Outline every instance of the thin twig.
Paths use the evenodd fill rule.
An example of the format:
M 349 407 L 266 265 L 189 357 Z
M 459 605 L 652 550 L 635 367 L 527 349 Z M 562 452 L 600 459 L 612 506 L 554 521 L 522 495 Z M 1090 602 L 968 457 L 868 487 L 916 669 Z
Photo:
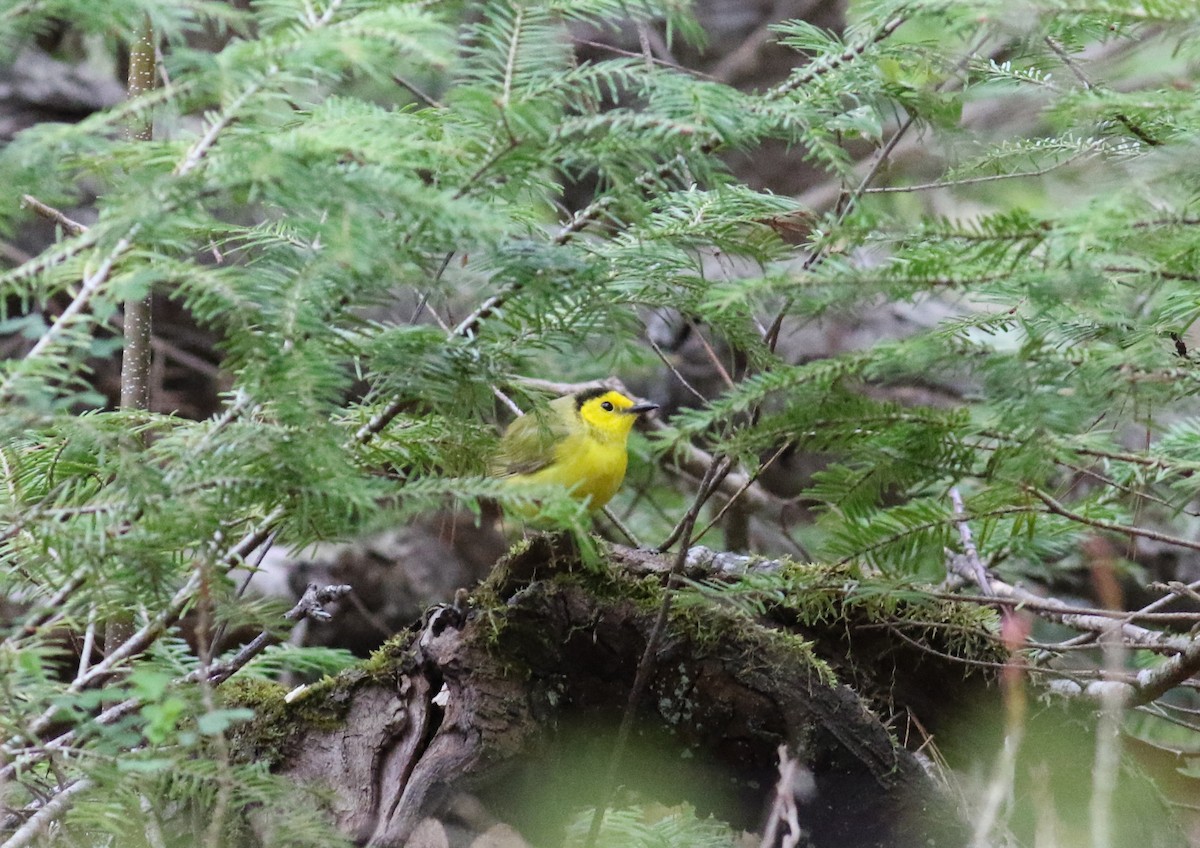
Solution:
M 115 262 L 131 247 L 139 225 L 135 224 L 130 229 L 129 234 L 119 240 L 108 253 L 95 271 L 84 278 L 78 293 L 60 314 L 55 321 L 42 335 L 21 361 L 22 366 L 38 358 L 52 345 L 74 320 L 108 279 Z M 19 368 L 10 373 L 0 385 L 0 402 L 12 402 L 15 379 L 20 372 Z
M 908 114 L 881 149 L 876 154 L 870 167 L 855 189 L 839 198 L 839 208 L 834 226 L 840 225 L 855 207 L 901 140 L 915 123 L 916 114 Z M 789 295 L 764 334 L 763 339 L 769 350 L 775 351 L 784 320 L 794 304 L 794 297 Z M 885 24 L 872 40 L 863 44 L 857 52 L 849 50 L 838 59 L 848 61 L 871 45 L 887 37 L 904 22 L 905 18 L 900 16 Z M 821 263 L 837 243 L 832 239 L 826 238 L 802 263 L 800 272 L 807 271 Z M 955 67 L 954 74 L 960 73 L 968 67 L 970 60 L 986 41 L 982 36 L 978 43 L 967 51 Z M 939 91 L 948 87 L 954 77 L 950 77 L 937 87 Z
M 697 494 L 688 510 L 665 540 L 655 549 L 659 552 L 664 552 L 682 539 L 682 547 L 687 547 L 691 537 L 692 530 L 700 512 L 710 496 L 716 491 L 722 481 L 732 468 L 733 462 L 728 456 L 719 456 L 714 458 L 701 481 Z
M 655 67 L 653 51 L 650 42 L 648 24 L 643 20 L 638 20 L 635 24 L 641 50 L 641 57 L 644 61 L 647 73 L 653 73 Z
M 778 749 L 779 765 L 779 776 L 775 784 L 772 805 L 760 843 L 760 848 L 796 848 L 804 836 L 799 821 L 798 800 L 808 800 L 806 796 L 811 794 L 813 780 L 811 775 L 797 759 L 790 756 L 786 745 L 780 745 Z M 786 833 L 780 834 L 780 825 L 786 825 Z
M 742 471 L 735 471 L 731 469 L 722 480 L 719 489 L 721 493 L 730 497 L 737 496 L 743 505 L 757 512 L 778 511 L 785 505 L 784 501 L 771 493 L 757 481 L 752 479 Z M 700 479 L 714 460 L 713 455 L 689 442 L 685 442 L 676 447 L 672 456 L 675 469 L 694 479 Z M 648 425 L 651 430 L 665 431 L 669 426 L 655 419 L 650 419 Z
M 723 456 L 710 466 L 688 511 L 677 530 L 681 542 L 663 589 L 663 598 L 634 677 L 611 753 L 604 785 L 604 796 L 596 805 L 584 848 L 595 848 L 607 809 L 615 788 L 616 778 L 632 729 L 635 716 L 656 661 L 658 650 L 665 632 L 677 582 L 682 574 L 689 552 L 688 542 L 699 513 L 707 499 L 715 489 L 720 477 L 727 472 L 731 462 Z M 658 549 L 663 550 L 670 545 L 665 544 Z
M 23 848 L 31 842 L 49 826 L 51 822 L 66 810 L 78 795 L 93 787 L 92 780 L 85 778 L 78 778 L 59 790 L 7 840 L 2 844 L 0 848 Z
M 1193 517 L 1200 517 L 1200 512 L 1184 507 L 1180 507 L 1164 498 L 1151 493 L 1145 489 L 1123 484 L 1091 468 L 1066 461 L 1055 459 L 1056 463 L 1079 475 L 1088 477 L 1114 491 L 1120 491 L 1135 500 L 1145 500 L 1159 505 L 1169 510 Z
M 144 651 L 170 627 L 174 625 L 192 602 L 201 585 L 201 568 L 196 566 L 188 579 L 174 594 L 167 606 L 113 650 L 102 661 L 76 677 L 66 689 L 67 694 L 77 693 L 103 682 L 116 673 L 122 663 Z M 284 512 L 281 506 L 265 518 L 260 526 L 248 533 L 218 560 L 225 571 L 243 563 L 245 555 L 257 548 L 271 534 L 268 525 L 273 527 L 282 517 Z M 32 723 L 29 732 L 33 735 L 40 735 L 53 721 L 58 714 L 57 707 L 50 707 Z M 212 543 L 219 544 L 221 537 L 218 532 Z
M 911 526 L 907 526 L 850 553 L 835 562 L 836 565 L 844 565 L 875 551 L 886 547 L 917 532 L 954 522 L 953 516 L 934 518 Z M 974 513 L 971 518 L 984 518 L 1026 514 L 1037 511 L 1027 506 L 1017 505 L 1011 505 Z
M 460 199 L 466 195 L 477 181 L 500 161 L 521 146 L 521 140 L 510 134 L 508 141 L 505 145 L 488 157 L 467 179 L 454 193 L 453 199 Z M 462 336 L 466 333 L 457 333 Z
M 1058 41 L 1051 36 L 1047 35 L 1043 38 L 1045 42 L 1079 81 L 1086 91 L 1094 91 L 1096 87 Z M 1114 117 L 1132 134 L 1148 146 L 1160 146 L 1161 142 L 1153 138 L 1142 128 L 1136 124 L 1123 113 L 1117 113 Z
M 804 68 L 803 72 L 770 89 L 764 96 L 767 101 L 776 100 L 813 82 L 821 76 L 829 73 L 863 55 L 869 48 L 891 36 L 908 19 L 901 14 L 886 22 L 874 33 L 857 44 L 850 46 L 839 55 L 823 61 L 814 61 Z
M 725 367 L 709 342 L 704 336 L 700 328 L 693 323 L 693 330 L 694 336 L 699 342 L 703 348 L 709 360 L 725 384 L 727 388 L 732 389 L 735 387 L 735 382 Z
M 507 58 L 504 67 L 502 91 L 498 105 L 502 112 L 507 109 L 511 101 L 513 80 L 515 76 L 515 70 L 523 29 L 525 6 L 518 5 L 511 10 L 514 17 L 511 23 L 511 35 Z
M 1178 655 L 1192 650 L 1198 641 L 1188 636 L 1148 629 L 1128 622 L 1120 612 L 1108 610 L 1073 606 L 1053 597 L 1043 597 L 993 577 L 987 577 L 991 594 L 979 596 L 955 594 L 933 593 L 934 597 L 960 601 L 1028 610 L 1042 618 L 1062 624 L 1073 629 L 1095 634 L 1106 632 L 1118 624 L 1122 640 L 1133 647 L 1158 653 Z M 1166 623 L 1162 619 L 1146 619 Z
M 1074 629 L 1095 632 L 1105 629 L 1114 621 L 1129 624 L 1134 620 L 1166 625 L 1193 626 L 1200 623 L 1200 613 L 1134 613 L 1069 604 L 1051 596 L 1043 597 L 989 576 L 991 595 L 935 591 L 929 593 L 931 597 L 943 600 L 960 601 L 979 604 L 1018 607 L 1063 624 Z M 1164 653 L 1176 653 L 1189 647 L 1193 641 L 1189 636 L 1137 627 L 1124 631 L 1124 640 L 1138 648 Z
M 89 610 L 84 635 L 84 640 L 80 652 L 80 656 L 77 671 L 77 677 L 87 673 L 91 660 L 92 652 L 95 646 L 97 610 L 94 604 Z
M 57 623 L 64 617 L 68 608 L 67 601 L 86 581 L 86 576 L 82 571 L 78 571 L 43 604 L 37 605 L 25 619 L 17 623 L 10 635 L 0 642 L 0 648 L 10 648 L 22 635 L 35 632 Z
M 752 486 L 756 484 L 760 476 L 790 447 L 792 443 L 784 443 L 764 462 L 750 475 L 746 475 L 744 480 L 722 506 L 709 522 L 698 532 L 694 534 L 693 542 L 697 542 L 705 536 L 721 519 L 726 513 Z
M 622 49 L 614 45 L 587 39 L 571 34 L 571 40 L 573 44 L 597 49 L 628 58 L 646 58 L 648 62 L 664 67 L 670 68 L 684 74 L 707 80 L 715 80 L 714 76 L 694 68 L 691 68 L 669 59 L 664 59 L 651 54 L 647 56 L 645 52 L 635 52 Z
M 345 597 L 352 591 L 352 587 L 345 584 L 321 586 L 315 583 L 309 583 L 299 602 L 283 616 L 286 620 L 297 623 L 307 619 L 326 622 L 331 619 L 331 614 L 325 609 L 325 605 Z M 244 646 L 227 662 L 213 665 L 207 672 L 207 679 L 214 684 L 218 684 L 226 680 L 239 670 L 264 649 L 279 640 L 272 631 L 264 630 Z
M 1089 154 L 1097 152 L 1094 146 L 1074 153 L 1061 161 L 1037 169 L 1011 173 L 981 176 L 900 186 L 891 186 L 869 187 L 863 190 L 862 194 L 906 193 L 953 188 L 990 182 L 1043 176 L 1053 171 L 1067 166 Z
M 174 170 L 175 176 L 185 176 L 199 166 L 220 135 L 235 119 L 242 106 L 262 88 L 267 79 L 279 72 L 278 65 L 271 64 L 263 78 L 249 85 L 226 107 L 208 127 L 201 137 L 194 143 Z
M 1117 523 L 1101 519 L 1090 518 L 1071 510 L 1048 494 L 1035 487 L 1026 486 L 1025 490 L 1044 503 L 1049 512 L 1085 525 L 1131 537 L 1141 537 L 1192 550 L 1200 550 L 1200 542 L 1160 532 L 1155 530 Z
M 967 564 L 973 579 L 985 595 L 991 595 L 992 592 L 986 569 L 980 559 L 967 518 L 962 497 L 957 487 L 950 487 L 949 493 Z
M 640 542 L 634 534 L 621 520 L 613 511 L 610 507 L 605 506 L 602 511 L 606 517 L 626 539 L 628 542 L 636 548 L 641 548 L 642 546 Z
M 679 371 L 675 364 L 671 362 L 665 353 L 655 341 L 647 335 L 646 340 L 652 349 L 662 362 L 685 389 L 702 404 L 706 404 L 709 400 L 690 384 L 690 383 Z
M 10 269 L 0 276 L 3 281 L 10 282 L 27 281 L 34 278 L 50 269 L 75 257 L 84 251 L 95 246 L 98 240 L 98 235 L 96 229 L 90 229 L 84 234 L 54 244 L 36 256 L 30 257 L 21 263 L 18 267 Z
M 561 246 L 567 243 L 590 223 L 599 218 L 600 214 L 616 202 L 615 196 L 610 194 L 595 199 L 587 205 L 573 214 L 570 221 L 561 227 L 553 240 L 553 244 Z M 633 185 L 648 191 L 658 185 L 676 169 L 687 164 L 681 154 L 676 156 L 643 173 L 633 180 Z M 719 149 L 719 142 L 714 139 L 701 145 L 700 150 L 705 153 L 712 153 Z
M 407 90 L 422 103 L 429 107 L 437 109 L 444 109 L 445 105 L 427 93 L 415 84 L 397 73 L 392 73 L 392 80 Z
M 23 194 L 22 199 L 22 205 L 33 210 L 37 214 L 58 224 L 67 232 L 73 235 L 81 235 L 89 230 L 87 226 L 70 218 L 58 209 L 51 207 L 29 194 Z

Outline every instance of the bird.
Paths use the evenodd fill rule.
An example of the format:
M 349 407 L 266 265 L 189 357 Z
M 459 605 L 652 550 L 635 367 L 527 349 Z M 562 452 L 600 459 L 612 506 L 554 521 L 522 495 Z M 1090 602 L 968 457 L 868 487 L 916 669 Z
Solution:
M 592 388 L 557 398 L 541 409 L 516 419 L 506 428 L 493 464 L 493 474 L 513 485 L 554 484 L 566 487 L 574 498 L 586 502 L 589 511 L 598 512 L 613 498 L 623 481 L 627 465 L 627 442 L 630 431 L 639 417 L 658 408 L 658 404 L 634 401 L 619 391 L 603 388 Z

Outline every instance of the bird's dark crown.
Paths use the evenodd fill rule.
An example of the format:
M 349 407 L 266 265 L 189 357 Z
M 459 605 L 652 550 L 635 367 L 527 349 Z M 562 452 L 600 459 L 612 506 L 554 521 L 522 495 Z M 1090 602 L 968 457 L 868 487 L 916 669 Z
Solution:
M 574 397 L 576 403 L 577 409 L 581 409 L 586 402 L 592 399 L 600 397 L 612 390 L 602 387 L 584 390 L 575 394 Z

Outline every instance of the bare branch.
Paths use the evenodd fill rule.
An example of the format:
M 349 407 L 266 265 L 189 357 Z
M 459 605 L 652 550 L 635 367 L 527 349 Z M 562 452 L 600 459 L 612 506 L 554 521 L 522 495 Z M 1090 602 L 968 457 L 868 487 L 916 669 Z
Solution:
M 87 226 L 70 218 L 56 208 L 50 207 L 31 195 L 25 193 L 21 198 L 23 206 L 31 209 L 39 215 L 60 225 L 64 230 L 72 235 L 80 235 L 89 231 Z
M 1048 494 L 1034 487 L 1026 487 L 1025 490 L 1044 503 L 1049 512 L 1085 525 L 1131 537 L 1141 537 L 1188 549 L 1200 551 L 1200 542 L 1150 529 L 1116 523 L 1102 519 L 1090 518 L 1068 508 Z
M 992 595 L 986 568 L 981 561 L 972 534 L 967 518 L 962 497 L 957 487 L 951 487 L 949 494 L 952 504 L 965 556 L 967 568 L 971 577 L 985 595 Z
M 1073 606 L 1053 597 L 1042 597 L 993 577 L 988 577 L 990 595 L 978 596 L 938 593 L 934 593 L 934 597 L 1028 610 L 1042 618 L 1088 633 L 1098 634 L 1107 632 L 1117 623 L 1122 641 L 1131 647 L 1166 654 L 1186 653 L 1196 645 L 1196 640 L 1188 636 L 1173 634 L 1138 626 L 1122 620 L 1126 615 L 1118 611 L 1102 610 Z
M 79 778 L 61 789 L 51 798 L 8 839 L 2 844 L 0 848 L 23 848 L 37 838 L 49 824 L 66 810 L 78 795 L 90 789 L 93 785 L 91 779 Z
M 779 765 L 779 776 L 775 785 L 772 805 L 760 844 L 760 848 L 796 848 L 804 836 L 800 826 L 797 802 L 809 801 L 815 794 L 815 782 L 810 770 L 789 754 L 785 744 L 778 747 Z M 786 825 L 786 832 L 780 834 L 780 825 Z
M 58 339 L 88 304 L 91 299 L 108 279 L 115 262 L 128 251 L 139 227 L 136 223 L 130 230 L 129 234 L 119 240 L 108 253 L 95 271 L 85 277 L 77 294 L 20 362 L 26 364 L 38 358 L 52 345 L 56 343 Z M 12 402 L 16 378 L 20 371 L 19 367 L 9 374 L 0 385 L 0 402 Z
M 900 186 L 890 186 L 870 187 L 863 189 L 862 194 L 906 193 L 933 190 L 954 188 L 991 182 L 1043 176 L 1073 163 L 1090 154 L 1098 152 L 1097 147 L 1089 147 L 1073 154 L 1060 161 L 1041 168 L 1013 173 L 997 174 Z
M 245 87 L 238 95 L 212 122 L 201 137 L 195 142 L 175 169 L 175 176 L 185 176 L 198 167 L 223 131 L 232 124 L 242 106 L 261 89 L 266 78 L 278 73 L 278 66 L 272 65 L 268 68 L 265 78 Z
M 325 608 L 325 604 L 341 599 L 352 591 L 352 587 L 344 584 L 320 586 L 315 583 L 309 583 L 299 602 L 283 616 L 286 620 L 297 623 L 307 618 L 322 622 L 328 622 L 332 616 Z M 226 680 L 243 667 L 269 645 L 279 640 L 271 631 L 264 630 L 250 642 L 243 646 L 234 657 L 225 663 L 215 664 L 208 670 L 207 678 L 211 683 L 218 684 Z

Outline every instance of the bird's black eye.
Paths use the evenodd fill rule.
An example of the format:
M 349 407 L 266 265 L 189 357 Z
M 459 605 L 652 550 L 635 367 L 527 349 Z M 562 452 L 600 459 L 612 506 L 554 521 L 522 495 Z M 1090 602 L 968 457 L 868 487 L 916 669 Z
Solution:
M 602 409 L 606 411 L 613 411 L 614 407 L 612 403 L 608 401 L 604 401 L 601 405 Z

